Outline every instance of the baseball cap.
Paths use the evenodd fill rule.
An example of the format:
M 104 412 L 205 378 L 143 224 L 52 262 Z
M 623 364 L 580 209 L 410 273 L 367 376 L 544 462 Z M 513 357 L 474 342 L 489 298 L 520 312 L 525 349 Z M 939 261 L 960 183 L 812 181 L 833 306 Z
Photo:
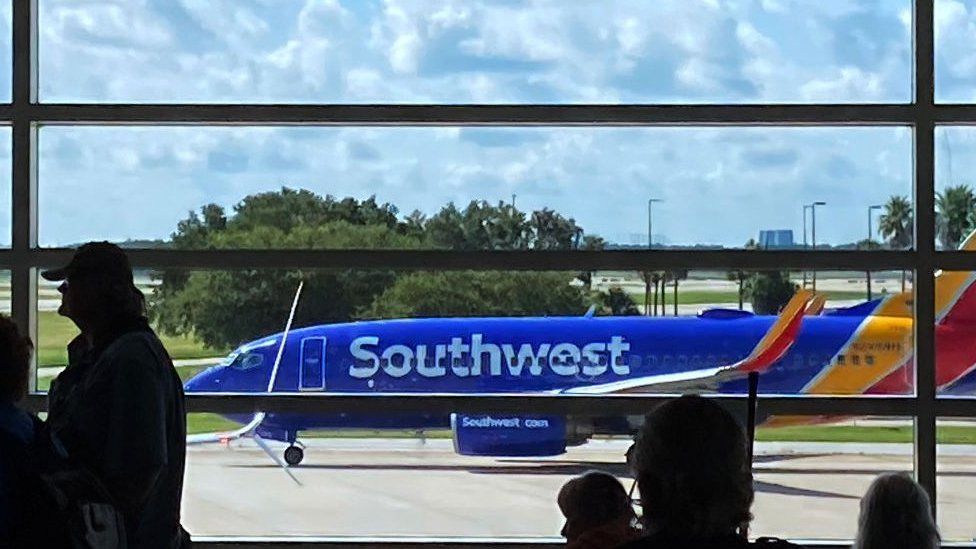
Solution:
M 124 282 L 133 285 L 133 275 L 131 266 L 127 257 L 123 250 L 116 245 L 106 241 L 100 242 L 89 242 L 78 248 L 69 263 L 62 268 L 42 271 L 41 276 L 45 279 L 51 281 L 59 281 L 75 277 L 96 278 L 114 282 Z

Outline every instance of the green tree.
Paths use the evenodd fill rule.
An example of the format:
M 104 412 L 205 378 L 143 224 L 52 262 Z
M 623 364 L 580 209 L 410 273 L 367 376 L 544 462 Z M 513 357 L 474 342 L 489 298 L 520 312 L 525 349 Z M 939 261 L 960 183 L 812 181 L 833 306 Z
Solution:
M 406 275 L 375 298 L 372 305 L 361 316 L 370 318 L 464 316 L 521 316 L 576 315 L 583 314 L 588 308 L 587 294 L 578 286 L 571 285 L 572 274 L 545 272 L 518 272 L 514 273 L 445 271 L 441 272 L 419 272 Z
M 362 201 L 349 197 L 339 200 L 329 195 L 324 197 L 304 189 L 296 190 L 284 187 L 280 190 L 249 195 L 234 207 L 234 216 L 228 220 L 228 227 L 238 229 L 251 229 L 261 227 L 274 227 L 286 232 L 298 226 L 312 226 L 335 221 L 344 221 L 356 225 L 382 225 L 392 229 L 398 226 L 397 209 L 389 204 L 378 204 L 374 196 Z
M 583 231 L 572 218 L 567 218 L 552 210 L 545 208 L 544 209 L 533 212 L 529 221 L 529 226 L 531 233 L 532 248 L 539 250 L 565 250 L 578 248 Z
M 161 282 L 150 298 L 152 319 L 163 332 L 175 335 L 194 335 L 210 347 L 227 347 L 282 328 L 299 277 L 306 281 L 305 294 L 296 313 L 296 325 L 351 320 L 357 311 L 370 305 L 373 297 L 395 281 L 395 273 L 382 270 L 311 271 L 283 270 L 191 271 L 183 269 L 165 269 L 153 275 Z M 248 196 L 234 207 L 234 213 L 229 216 L 219 207 L 210 203 L 180 222 L 172 238 L 173 247 L 184 249 L 309 248 L 414 248 L 421 246 L 419 238 L 405 234 L 392 206 L 379 204 L 372 198 L 360 202 L 350 198 L 340 200 L 316 195 L 308 191 L 284 188 L 280 191 Z
M 661 282 L 661 273 L 657 271 L 639 271 L 639 275 L 641 279 L 645 284 L 644 313 L 647 316 L 657 316 L 658 310 L 658 289 Z M 653 285 L 653 308 L 651 303 L 652 287 Z
M 967 185 L 949 186 L 942 191 L 936 193 L 936 231 L 944 249 L 953 250 L 957 248 L 963 237 L 967 235 L 971 229 L 972 225 L 974 210 L 976 210 L 976 195 L 971 187 Z
M 680 280 L 686 279 L 688 275 L 688 270 L 670 270 L 668 273 L 668 278 L 672 281 L 673 287 L 673 310 L 674 316 L 678 316 L 678 289 Z
M 878 232 L 891 249 L 906 249 L 912 245 L 914 220 L 912 206 L 907 196 L 892 195 L 884 206 L 884 210 L 879 219 Z
M 586 251 L 596 251 L 603 250 L 606 244 L 605 240 L 601 237 L 593 235 L 587 235 L 582 238 L 580 245 L 580 249 Z M 577 276 L 578 279 L 583 282 L 584 288 L 588 291 L 592 291 L 592 280 L 594 272 L 592 271 L 582 271 Z
M 745 287 L 745 294 L 750 300 L 755 313 L 764 315 L 777 314 L 789 301 L 798 289 L 798 285 L 791 281 L 788 272 L 772 271 L 771 272 L 755 273 L 747 281 Z
M 244 269 L 244 270 L 191 271 L 180 289 L 167 288 L 165 274 L 160 289 L 152 295 L 151 319 L 165 332 L 172 334 L 193 334 L 210 347 L 229 347 L 254 338 L 281 330 L 299 280 L 305 280 L 304 292 L 295 316 L 295 326 L 354 320 L 357 312 L 369 306 L 374 296 L 396 282 L 395 272 L 385 270 L 286 270 Z M 229 230 L 214 235 L 210 242 L 217 248 L 307 248 L 325 246 L 336 248 L 408 248 L 417 246 L 416 240 L 383 226 L 333 222 L 313 227 L 299 226 L 286 233 L 275 227 L 256 227 L 246 230 Z
M 727 279 L 738 283 L 738 306 L 739 310 L 743 310 L 744 306 L 744 285 L 749 275 L 746 271 L 738 270 L 732 270 L 727 272 Z
M 510 204 L 500 203 L 494 206 L 484 201 L 472 201 L 462 212 L 451 202 L 426 222 L 426 230 L 429 242 L 433 247 L 460 250 L 515 250 L 528 249 L 530 240 L 529 227 L 525 214 Z
M 632 297 L 622 289 L 618 287 L 611 287 L 608 291 L 598 293 L 598 303 L 601 309 L 601 313 L 616 316 L 626 316 L 639 315 L 640 313 Z
M 879 233 L 891 249 L 906 249 L 912 246 L 913 238 L 913 231 L 914 223 L 912 207 L 908 197 L 895 195 L 890 197 L 879 220 Z M 901 278 L 901 291 L 906 292 L 906 282 L 907 272 L 902 269 Z

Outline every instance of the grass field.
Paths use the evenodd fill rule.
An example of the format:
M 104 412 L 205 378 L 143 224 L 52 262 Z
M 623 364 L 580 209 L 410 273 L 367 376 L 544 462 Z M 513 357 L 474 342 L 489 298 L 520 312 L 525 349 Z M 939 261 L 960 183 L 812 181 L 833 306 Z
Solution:
M 911 425 L 897 426 L 818 425 L 820 426 L 805 426 L 766 428 L 757 429 L 756 440 L 761 441 L 804 442 L 851 442 L 874 443 L 911 443 L 913 439 L 913 429 Z M 937 442 L 941 444 L 976 444 L 976 427 L 949 425 L 937 427 Z
M 37 349 L 38 363 L 40 367 L 61 366 L 67 365 L 66 344 L 78 334 L 78 330 L 70 320 L 59 315 L 54 311 L 40 311 L 38 318 L 38 342 Z M 194 338 L 178 336 L 174 337 L 161 334 L 162 342 L 174 360 L 183 359 L 202 358 L 226 355 L 230 351 L 226 349 L 209 349 Z

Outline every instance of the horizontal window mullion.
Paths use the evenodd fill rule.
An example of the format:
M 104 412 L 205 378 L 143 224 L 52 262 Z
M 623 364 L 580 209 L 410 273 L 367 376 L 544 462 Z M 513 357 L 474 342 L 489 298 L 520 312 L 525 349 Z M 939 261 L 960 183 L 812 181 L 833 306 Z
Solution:
M 32 104 L 29 109 L 31 121 L 49 124 L 237 124 L 260 125 L 296 124 L 305 125 L 497 125 L 506 126 L 529 125 L 623 125 L 754 125 L 771 124 L 822 125 L 910 125 L 920 114 L 912 104 L 812 104 L 724 105 L 395 105 L 213 104 L 45 104 Z M 947 120 L 957 120 L 969 115 L 976 122 L 976 112 L 961 106 L 944 114 Z
M 565 546 L 565 538 L 508 538 L 442 537 L 340 537 L 266 536 L 262 537 L 248 536 L 193 536 L 194 547 L 203 549 L 234 548 L 264 549 L 288 547 L 304 548 L 343 549 L 547 549 Z M 821 549 L 850 549 L 850 543 L 843 543 L 836 541 L 821 541 L 793 540 L 799 547 Z M 943 544 L 944 547 L 975 547 L 971 543 L 969 544 Z
M 970 418 L 976 417 L 976 399 L 972 398 L 938 398 L 935 405 L 936 417 L 941 418 L 955 417 Z
M 253 268 L 392 269 L 413 270 L 589 270 L 608 269 L 631 270 L 674 269 L 744 269 L 765 270 L 788 269 L 858 270 L 913 269 L 916 259 L 915 251 L 766 251 L 732 250 L 614 250 L 594 252 L 590 251 L 475 251 L 419 250 L 206 250 L 131 249 L 126 251 L 133 265 L 146 268 L 248 269 Z M 71 249 L 37 249 L 27 252 L 16 250 L 0 250 L 0 269 L 26 261 L 35 266 L 59 265 L 68 261 L 73 253 Z
M 243 414 L 261 411 L 276 413 L 408 413 L 417 412 L 440 413 L 493 413 L 550 414 L 590 416 L 640 415 L 674 396 L 612 395 L 588 396 L 562 396 L 523 394 L 490 395 L 350 394 L 332 394 L 316 395 L 287 393 L 263 394 L 240 394 L 212 393 L 187 395 L 186 406 L 188 413 L 205 412 L 231 414 Z M 774 415 L 880 415 L 911 416 L 915 410 L 915 400 L 910 397 L 792 397 L 762 396 L 759 400 L 759 412 Z M 27 405 L 40 412 L 47 405 L 43 395 L 31 395 Z M 716 396 L 718 400 L 744 406 L 747 400 L 745 396 Z

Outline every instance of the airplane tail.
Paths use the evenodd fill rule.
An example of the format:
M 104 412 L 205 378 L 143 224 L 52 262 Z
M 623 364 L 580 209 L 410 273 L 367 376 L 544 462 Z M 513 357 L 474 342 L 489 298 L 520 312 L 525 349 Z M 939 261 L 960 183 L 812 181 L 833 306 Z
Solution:
M 935 306 L 937 323 L 941 324 L 958 323 L 976 323 L 976 272 L 968 271 L 940 271 L 936 273 L 935 287 L 936 301 Z M 976 229 L 967 236 L 958 250 L 976 252 Z
M 807 290 L 798 290 L 791 300 L 785 307 L 771 328 L 748 356 L 732 367 L 743 372 L 762 372 L 786 353 L 796 339 L 805 313 L 814 297 L 813 293 Z
M 804 314 L 806 316 L 817 316 L 823 313 L 827 299 L 825 294 L 815 294 L 809 304 Z

